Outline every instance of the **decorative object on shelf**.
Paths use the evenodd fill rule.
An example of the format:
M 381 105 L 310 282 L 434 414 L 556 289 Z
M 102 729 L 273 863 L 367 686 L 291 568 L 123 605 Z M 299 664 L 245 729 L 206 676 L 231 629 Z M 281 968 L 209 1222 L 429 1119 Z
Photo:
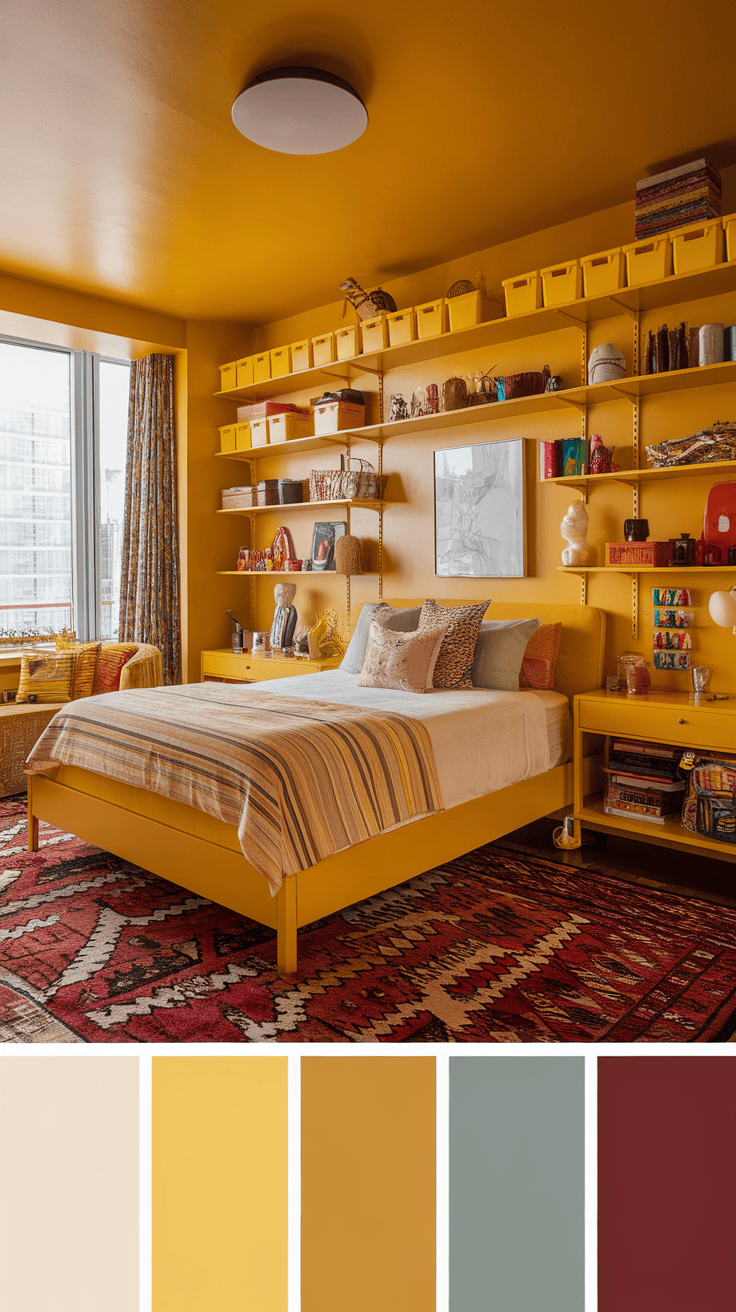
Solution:
M 688 671 L 691 667 L 691 651 L 683 652 L 662 651 L 656 650 L 653 654 L 654 668 L 658 670 L 677 671 Z
M 709 323 L 701 326 L 699 330 L 699 365 L 702 367 L 722 362 L 724 358 L 724 325 L 720 323 Z
M 369 293 L 370 299 L 377 307 L 378 312 L 395 313 L 398 307 L 392 295 L 379 287 Z
M 648 539 L 649 531 L 649 524 L 647 519 L 627 519 L 624 523 L 624 536 L 627 542 L 643 542 Z
M 731 627 L 736 635 L 736 586 L 728 591 L 717 591 L 711 594 L 709 601 L 709 613 L 714 622 L 721 627 Z
M 409 405 L 404 397 L 400 392 L 391 396 L 390 401 L 388 418 L 389 422 L 394 422 L 404 420 L 410 418 L 410 409 Z
M 337 611 L 333 609 L 327 609 L 315 622 L 309 632 L 308 639 L 308 646 L 310 658 L 314 660 L 324 660 L 339 656 L 344 653 L 344 646 L 340 639 L 338 631 L 338 618 Z
M 244 651 L 244 635 L 244 631 L 237 619 L 233 610 L 226 609 L 225 613 L 229 616 L 232 622 L 233 626 L 231 637 L 231 645 L 233 653 L 239 653 Z
M 428 408 L 427 389 L 423 385 L 415 388 L 412 395 L 411 408 L 411 417 L 426 416 L 429 412 Z
M 690 696 L 696 703 L 700 700 L 705 698 L 710 692 L 712 676 L 712 669 L 704 666 L 694 666 L 691 671 L 690 686 Z
M 651 566 L 657 568 L 665 568 L 670 566 L 672 554 L 672 541 L 659 542 L 655 541 L 638 542 L 606 543 L 606 562 L 608 566 Z
M 680 629 L 689 629 L 693 624 L 694 612 L 681 609 L 663 609 L 655 608 L 653 614 L 653 623 L 655 628 Z
M 626 688 L 626 671 L 629 660 L 641 658 L 641 652 L 625 651 L 617 655 L 617 676 L 622 690 Z
M 705 547 L 703 559 L 703 565 L 706 567 L 716 567 L 722 565 L 722 550 L 717 544 L 710 544 Z
M 692 567 L 695 565 L 696 543 L 689 533 L 683 532 L 678 539 L 671 539 L 672 553 L 672 566 Z
M 647 375 L 669 372 L 689 367 L 698 362 L 699 352 L 697 341 L 698 329 L 691 330 L 683 320 L 677 328 L 669 329 L 667 325 L 663 325 L 655 332 L 648 332 L 647 345 L 643 353 L 644 361 L 643 373 Z
M 728 844 L 736 844 L 736 761 L 732 756 L 708 757 L 702 754 L 688 753 L 682 758 L 681 767 L 690 772 L 688 791 L 682 811 L 682 827 Z
M 372 464 L 360 458 L 354 457 L 347 460 L 340 456 L 340 470 L 313 470 L 310 475 L 310 502 L 341 500 L 376 500 L 382 497 L 387 476 L 376 474 Z M 359 469 L 349 469 L 350 464 L 358 464 Z
M 313 571 L 335 571 L 334 550 L 336 537 L 344 536 L 347 532 L 347 522 L 315 522 L 313 530 L 311 557 Z
M 279 494 L 278 479 L 267 479 L 259 481 L 256 487 L 256 505 L 260 507 L 264 506 L 279 505 Z
M 285 526 L 281 526 L 276 530 L 271 549 L 275 569 L 283 569 L 288 567 L 287 562 L 295 557 L 295 550 L 289 529 Z
M 628 694 L 637 695 L 642 695 L 647 693 L 651 684 L 651 680 L 647 664 L 642 655 L 628 657 L 625 663 L 626 686 Z
M 283 650 L 292 646 L 298 615 L 297 611 L 293 603 L 296 592 L 296 585 L 291 583 L 278 583 L 274 589 L 275 610 L 269 639 L 272 650 Z
M 544 374 L 540 370 L 504 376 L 504 399 L 508 401 L 514 399 L 544 393 L 546 382 Z
M 588 364 L 588 382 L 591 386 L 597 383 L 617 381 L 626 375 L 626 362 L 623 353 L 614 345 L 609 343 L 597 346 L 591 353 Z
M 338 286 L 345 294 L 346 301 L 350 302 L 361 320 L 369 320 L 374 318 L 382 311 L 395 312 L 397 308 L 393 297 L 379 289 L 369 295 L 354 278 L 348 278 Z
M 255 503 L 254 495 L 256 489 L 248 484 L 243 486 L 235 487 L 222 490 L 221 497 L 221 506 L 223 510 L 242 509 L 247 509 L 252 508 Z
M 524 479 L 523 438 L 435 451 L 435 569 L 437 575 L 449 577 L 523 577 L 525 572 L 524 547 Z
M 724 360 L 732 361 L 736 361 L 736 324 L 725 326 L 724 333 Z
M 551 375 L 547 380 L 545 390 L 547 392 L 555 392 L 562 389 L 563 381 L 561 375 Z
M 363 569 L 362 558 L 362 547 L 359 539 L 352 534 L 346 534 L 336 539 L 334 551 L 336 572 L 349 576 L 361 574 Z
M 469 294 L 478 289 L 472 282 L 467 280 L 459 280 L 453 283 L 446 294 L 447 299 L 457 296 Z
M 440 397 L 439 388 L 436 383 L 427 384 L 427 401 L 429 414 L 438 414 L 440 411 Z
M 585 504 L 581 499 L 570 505 L 562 521 L 560 530 L 562 538 L 569 544 L 563 549 L 561 557 L 563 565 L 567 567 L 576 566 L 585 566 L 590 558 L 590 547 L 587 541 L 587 534 L 589 526 L 589 517 Z
M 713 485 L 707 494 L 704 516 L 703 536 L 708 546 L 718 546 L 722 560 L 726 558 L 729 548 L 736 545 L 736 482 L 726 482 Z
M 299 504 L 303 502 L 304 498 L 304 484 L 302 479 L 278 479 L 278 496 L 279 504 Z
M 684 438 L 669 439 L 664 442 L 645 447 L 651 468 L 663 468 L 694 464 L 705 464 L 717 461 L 736 460 L 736 421 L 715 421 L 712 425 Z
M 600 435 L 592 434 L 590 440 L 588 462 L 588 471 L 593 474 L 599 474 L 611 472 L 613 468 L 612 459 L 615 448 L 608 448 L 604 445 Z
M 606 676 L 606 691 L 612 693 L 617 693 L 621 691 L 621 683 L 618 675 L 610 676 Z
M 585 438 L 561 440 L 562 452 L 562 471 L 564 476 L 572 476 L 586 474 L 589 456 L 589 444 Z
M 659 236 L 663 233 L 687 224 L 693 224 L 720 216 L 721 212 L 721 176 L 706 158 L 702 158 L 637 182 L 635 206 L 635 237 L 637 241 Z
M 253 655 L 263 655 L 269 652 L 270 648 L 270 633 L 267 631 L 253 631 Z
M 728 558 L 727 562 L 730 567 L 736 565 L 736 545 L 728 547 Z
M 463 378 L 452 374 L 442 385 L 442 407 L 444 411 L 454 411 L 466 407 L 468 402 L 467 386 Z
M 652 602 L 654 606 L 668 606 L 672 607 L 687 606 L 691 605 L 691 598 L 690 589 L 684 588 L 665 587 L 667 588 L 654 588 L 652 591 Z
M 690 650 L 692 647 L 692 640 L 689 632 L 673 632 L 669 630 L 660 630 L 653 633 L 653 648 L 656 650 Z

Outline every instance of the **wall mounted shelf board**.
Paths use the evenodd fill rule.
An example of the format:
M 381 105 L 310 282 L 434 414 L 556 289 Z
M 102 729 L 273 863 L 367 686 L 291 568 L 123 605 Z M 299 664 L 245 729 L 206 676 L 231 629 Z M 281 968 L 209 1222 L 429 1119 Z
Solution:
M 229 570 L 218 570 L 215 574 L 225 576 L 240 576 L 250 578 L 266 578 L 274 576 L 289 576 L 295 581 L 305 578 L 318 578 L 331 577 L 345 579 L 347 576 L 334 570 L 312 570 L 302 571 L 280 570 L 247 571 Z M 377 577 L 370 571 L 361 571 L 360 575 L 351 575 L 350 578 Z
M 386 502 L 371 500 L 358 500 L 339 499 L 331 500 L 282 503 L 247 508 L 227 509 L 221 509 L 214 512 L 220 515 L 231 516 L 248 516 L 254 513 L 267 512 L 278 513 L 309 508 L 314 511 L 325 507 L 338 506 L 344 506 L 353 509 L 366 509 L 379 512 L 385 508 Z
M 246 461 L 283 455 L 288 455 L 294 452 L 325 449 L 335 445 L 346 446 L 350 433 L 341 432 L 333 435 L 325 435 L 294 439 L 289 441 L 270 444 L 260 445 L 242 450 L 230 452 L 215 452 L 216 458 L 242 461 Z
M 736 481 L 736 460 L 732 461 L 717 461 L 700 464 L 626 470 L 597 474 L 571 475 L 537 480 L 543 484 L 555 484 L 566 487 L 591 489 L 596 486 L 604 486 L 609 483 L 618 482 L 631 486 L 656 480 L 700 476 L 708 476 L 717 478 L 730 473 Z
M 670 847 L 676 842 L 677 847 L 709 852 L 723 860 L 736 861 L 736 850 L 728 850 L 728 845 L 682 828 L 679 813 L 674 817 L 666 818 L 664 824 L 658 825 L 631 817 L 610 816 L 605 813 L 603 799 L 586 804 L 576 815 L 585 826 L 606 832 L 627 832 L 633 836 L 640 835 L 648 841 Z
M 704 566 L 680 567 L 682 566 L 650 566 L 619 565 L 621 566 L 606 566 L 588 567 L 574 566 L 570 567 L 558 566 L 558 571 L 573 575 L 596 573 L 620 573 L 630 575 L 670 573 L 678 575 L 685 573 L 690 574 L 697 573 L 715 575 L 726 572 L 736 572 L 736 565 Z

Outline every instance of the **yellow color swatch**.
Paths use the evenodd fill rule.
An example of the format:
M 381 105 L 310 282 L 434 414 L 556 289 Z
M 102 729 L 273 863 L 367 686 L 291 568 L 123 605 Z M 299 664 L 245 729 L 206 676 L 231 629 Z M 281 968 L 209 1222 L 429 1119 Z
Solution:
M 209 1312 L 209 1308 L 232 1312 L 287 1312 L 287 1057 L 155 1057 L 153 1061 L 153 1312 Z
M 139 1070 L 136 1058 L 86 1057 L 51 1056 L 0 1058 L 0 1308 L 9 1312 L 138 1312 L 138 1297 L 138 1142 Z
M 304 1057 L 301 1062 L 302 1228 L 302 1312 L 377 1312 L 435 1312 L 436 1292 L 435 1060 L 430 1057 L 325 1057 Z

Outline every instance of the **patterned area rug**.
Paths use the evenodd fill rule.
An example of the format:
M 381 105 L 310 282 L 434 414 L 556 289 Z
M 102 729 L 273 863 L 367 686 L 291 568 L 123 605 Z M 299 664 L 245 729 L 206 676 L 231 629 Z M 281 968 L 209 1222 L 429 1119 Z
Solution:
M 44 824 L 39 853 L 26 853 L 24 798 L 0 801 L 0 1038 L 4 1042 L 285 1042 L 710 1041 L 727 1038 L 736 1027 L 736 912 L 517 854 L 493 844 L 300 931 L 298 975 L 280 979 L 275 970 L 275 933 Z

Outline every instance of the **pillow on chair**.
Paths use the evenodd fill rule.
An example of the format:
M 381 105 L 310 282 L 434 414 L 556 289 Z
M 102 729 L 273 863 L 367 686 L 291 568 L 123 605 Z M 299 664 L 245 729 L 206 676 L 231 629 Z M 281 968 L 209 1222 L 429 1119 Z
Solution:
M 82 644 L 77 644 L 57 639 L 56 644 L 57 651 L 70 651 L 76 654 L 76 663 L 72 695 L 74 700 L 92 695 L 101 642 L 94 642 Z
M 137 644 L 106 644 L 101 647 L 98 658 L 93 687 L 93 695 L 98 695 L 119 690 L 121 672 L 124 666 L 137 651 Z
M 75 672 L 76 656 L 72 650 L 52 653 L 26 654 L 21 655 L 21 670 L 19 687 L 16 697 L 16 703 L 36 702 L 40 704 L 47 703 L 65 703 L 71 700 Z

